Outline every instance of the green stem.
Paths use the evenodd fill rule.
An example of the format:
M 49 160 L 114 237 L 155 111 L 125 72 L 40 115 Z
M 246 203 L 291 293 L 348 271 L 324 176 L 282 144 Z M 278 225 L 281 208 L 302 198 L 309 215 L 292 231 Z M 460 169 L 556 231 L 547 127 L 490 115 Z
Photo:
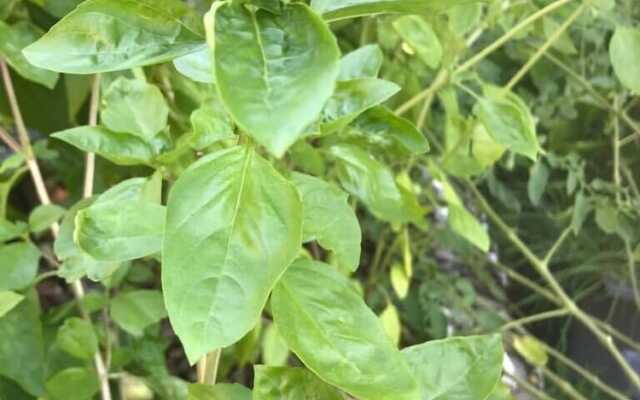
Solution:
M 568 310 L 563 308 L 563 309 L 554 310 L 540 313 L 532 315 L 519 319 L 511 321 L 505 324 L 501 328 L 501 330 L 505 331 L 528 324 L 545 320 L 565 316 L 570 312 Z
M 573 399 L 582 400 L 587 400 L 583 395 L 574 388 L 572 384 L 562 378 L 551 370 L 547 368 L 543 368 L 542 373 L 559 388 L 569 396 Z
M 515 375 L 507 374 L 507 376 L 514 380 L 516 383 L 526 391 L 538 399 L 543 400 L 556 400 L 540 390 L 535 387 L 531 384 L 525 380 Z
M 198 362 L 198 383 L 212 385 L 216 382 L 219 365 L 221 354 L 221 349 L 217 349 L 207 354 L 203 359 Z

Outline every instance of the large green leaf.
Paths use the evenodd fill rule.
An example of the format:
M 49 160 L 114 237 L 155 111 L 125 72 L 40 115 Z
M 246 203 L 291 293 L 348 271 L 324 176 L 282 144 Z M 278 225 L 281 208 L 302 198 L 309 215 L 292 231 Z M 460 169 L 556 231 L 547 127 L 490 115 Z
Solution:
M 312 8 L 318 12 L 323 14 L 324 18 L 331 21 L 368 15 L 384 13 L 419 13 L 423 14 L 436 12 L 440 12 L 452 7 L 463 4 L 471 4 L 480 0 L 311 0 Z
M 118 294 L 112 301 L 111 308 L 111 315 L 115 323 L 123 329 L 133 335 L 142 335 L 144 329 L 149 326 L 160 321 L 167 316 L 163 301 L 162 292 L 155 290 L 137 290 Z
M 412 15 L 408 15 L 399 18 L 394 21 L 393 25 L 395 29 L 406 43 L 412 48 L 426 65 L 433 69 L 437 68 L 440 64 L 443 56 L 443 49 L 439 39 L 431 26 L 421 17 Z
M 625 87 L 636 93 L 640 93 L 640 70 L 638 67 L 640 64 L 640 30 L 632 27 L 620 26 L 616 30 L 611 40 L 609 49 L 611 62 L 617 76 Z
M 0 376 L 4 376 L 16 382 L 26 391 L 33 395 L 38 396 L 42 395 L 44 391 L 43 387 L 45 362 L 44 347 L 42 329 L 39 317 L 40 312 L 36 293 L 32 290 L 25 299 L 9 312 L 0 318 Z
M 57 23 L 47 34 L 24 50 L 24 54 L 29 62 L 38 67 L 65 73 L 86 74 L 128 69 L 134 67 L 164 62 L 198 49 L 202 43 L 202 37 L 194 32 L 184 21 L 189 16 L 190 10 L 185 4 L 177 0 L 87 0 Z
M 418 387 L 401 355 L 390 341 L 376 316 L 366 305 L 350 281 L 330 266 L 306 259 L 298 259 L 286 272 L 274 290 L 271 302 L 271 308 L 277 328 L 293 352 L 314 372 L 325 381 L 348 392 L 356 397 L 368 400 L 419 400 Z
M 61 219 L 66 211 L 64 208 L 54 204 L 45 204 L 37 207 L 29 214 L 29 227 L 32 232 L 41 232 L 49 228 L 54 223 Z
M 348 202 L 348 195 L 338 188 L 318 178 L 298 173 L 294 173 L 292 178 L 302 197 L 304 211 L 303 234 L 303 241 L 307 242 L 315 240 L 323 247 L 334 252 L 339 264 L 350 271 L 355 271 L 359 265 L 361 248 L 361 232 L 359 223 L 354 211 Z
M 236 342 L 256 325 L 270 290 L 299 251 L 302 237 L 302 204 L 295 187 L 281 177 L 273 167 L 250 147 L 239 146 L 213 153 L 194 164 L 177 180 L 169 196 L 163 254 L 162 280 L 166 305 L 173 328 L 182 341 L 189 359 L 193 363 L 207 352 Z
M 422 218 L 422 211 L 411 199 L 409 194 L 403 192 L 398 186 L 390 169 L 370 156 L 367 152 L 355 146 L 349 145 L 340 145 L 330 147 L 330 154 L 339 161 L 336 165 L 340 182 L 344 189 L 364 203 L 375 216 L 388 222 L 397 223 L 416 222 Z
M 263 10 L 251 11 L 238 4 L 220 6 L 211 17 L 207 27 L 214 50 L 214 63 L 215 77 L 222 100 L 235 121 L 244 131 L 279 158 L 303 133 L 306 127 L 317 119 L 326 101 L 332 94 L 339 68 L 339 51 L 335 39 L 323 21 L 301 2 L 286 6 L 280 15 Z
M 161 186 L 160 176 L 156 175 L 154 179 L 135 178 L 122 182 L 100 196 L 94 203 L 78 212 L 75 221 L 74 239 L 80 248 L 96 260 L 111 262 L 120 262 L 139 258 L 157 253 L 161 250 L 166 210 L 164 206 L 160 205 L 160 187 L 149 189 L 155 185 Z
M 214 385 L 196 384 L 190 384 L 188 390 L 188 396 L 187 400 L 252 400 L 252 392 L 246 387 L 236 384 L 218 384 Z
M 20 74 L 24 78 L 41 84 L 48 88 L 52 89 L 56 84 L 58 80 L 58 74 L 54 72 L 38 68 L 30 64 L 25 58 L 22 53 L 23 48 L 32 43 L 43 33 L 33 25 L 26 22 L 19 22 L 12 26 L 0 21 L 0 56 L 6 60 L 8 64 Z
M 95 371 L 91 369 L 78 367 L 72 367 L 59 372 L 47 380 L 46 385 L 47 392 L 52 400 L 87 400 L 92 399 L 95 394 L 99 391 L 99 383 L 97 375 Z
M 305 369 L 301 368 L 277 367 L 255 366 L 253 398 L 255 400 L 343 400 L 341 393 L 336 389 L 321 380 L 312 373 Z
M 70 354 L 78 358 L 86 360 L 92 359 L 98 350 L 98 340 L 92 325 L 89 321 L 78 318 L 68 318 L 59 329 L 56 338 L 56 342 L 61 349 Z
M 376 78 L 361 78 L 348 81 L 339 81 L 335 91 L 325 106 L 322 112 L 322 120 L 321 129 L 322 133 L 327 134 L 343 129 L 361 114 L 365 111 L 384 102 L 399 91 L 400 87 L 394 83 Z
M 18 305 L 25 297 L 13 291 L 0 291 L 0 318 L 1 318 Z
M 131 134 L 137 136 L 146 141 L 150 140 L 167 126 L 169 108 L 163 96 L 158 87 L 137 79 L 128 79 L 121 77 L 113 82 L 106 91 L 102 99 L 103 107 L 101 113 L 101 122 L 111 131 Z
M 206 43 L 203 43 L 202 47 L 198 50 L 180 57 L 173 60 L 173 64 L 178 72 L 197 82 L 206 83 L 215 83 L 214 79 L 212 59 L 212 55 L 211 51 Z
M 503 355 L 502 340 L 501 335 L 489 335 L 487 336 L 459 337 L 429 342 L 404 349 L 402 352 L 408 361 L 422 389 L 422 395 L 421 400 L 484 400 L 492 393 L 501 376 Z
M 0 290 L 18 290 L 23 289 L 30 285 L 37 273 L 40 256 L 40 251 L 33 244 L 25 242 L 0 245 Z
M 117 164 L 122 165 L 150 164 L 154 156 L 154 151 L 147 142 L 132 134 L 115 132 L 111 131 L 106 128 L 98 126 L 82 126 L 55 133 L 51 136 L 66 142 L 74 146 L 83 151 L 89 152 L 93 152 Z
M 357 118 L 346 132 L 346 136 L 380 149 L 384 154 L 396 157 L 403 157 L 423 154 L 429 150 L 429 143 L 421 132 L 408 120 L 397 116 L 387 108 L 379 106 L 368 110 Z

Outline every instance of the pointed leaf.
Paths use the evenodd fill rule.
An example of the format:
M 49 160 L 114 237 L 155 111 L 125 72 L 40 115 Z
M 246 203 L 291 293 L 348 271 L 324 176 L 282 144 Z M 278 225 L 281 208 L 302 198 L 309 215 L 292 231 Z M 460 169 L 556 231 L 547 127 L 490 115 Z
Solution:
M 640 93 L 640 71 L 638 67 L 640 64 L 640 30 L 636 28 L 622 26 L 617 28 L 611 40 L 609 49 L 611 62 L 617 76 L 626 88 L 636 93 Z
M 209 19 L 207 28 L 214 51 L 215 79 L 223 102 L 238 125 L 259 143 L 263 145 L 273 154 L 279 157 L 301 136 L 305 128 L 318 117 L 324 104 L 331 95 L 339 69 L 339 50 L 334 37 L 324 22 L 307 6 L 301 3 L 289 4 L 279 15 L 263 10 L 250 11 L 239 5 L 222 5 Z
M 211 51 L 206 43 L 203 43 L 201 48 L 193 52 L 180 57 L 173 60 L 173 64 L 178 72 L 194 81 L 202 83 L 215 83 L 213 71 L 212 55 Z
M 64 208 L 53 204 L 48 204 L 46 205 L 41 205 L 35 208 L 29 215 L 29 227 L 32 232 L 39 233 L 49 228 L 54 223 L 61 219 L 66 211 Z
M 356 397 L 371 400 L 419 400 L 418 387 L 401 355 L 388 338 L 376 316 L 366 305 L 349 280 L 328 265 L 299 258 L 286 272 L 274 290 L 271 302 L 273 316 L 278 329 L 293 352 L 302 360 L 304 364 L 325 381 L 346 391 Z
M 162 278 L 165 301 L 173 327 L 182 342 L 192 364 L 209 351 L 235 343 L 255 326 L 268 295 L 277 280 L 294 258 L 300 248 L 302 236 L 302 204 L 295 187 L 280 176 L 272 166 L 249 147 L 234 147 L 208 155 L 190 167 L 176 182 L 169 196 L 163 254 Z
M 378 45 L 373 44 L 364 46 L 349 53 L 342 57 L 340 61 L 340 71 L 338 76 L 338 80 L 345 81 L 361 78 L 377 78 L 384 59 L 383 53 Z
M 60 72 L 79 74 L 87 74 L 121 70 L 168 61 L 179 56 L 195 51 L 202 45 L 202 38 L 187 26 L 184 21 L 189 15 L 189 7 L 177 0 L 87 0 L 58 22 L 47 34 L 24 50 L 24 54 L 30 63 L 38 67 Z

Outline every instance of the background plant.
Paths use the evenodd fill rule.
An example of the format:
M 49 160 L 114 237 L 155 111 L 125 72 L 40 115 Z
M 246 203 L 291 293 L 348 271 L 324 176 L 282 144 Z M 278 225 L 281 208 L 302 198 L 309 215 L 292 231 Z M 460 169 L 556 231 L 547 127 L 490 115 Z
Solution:
M 0 101 L 0 137 L 5 145 L 0 178 L 0 399 L 146 399 L 294 399 L 506 399 L 525 391 L 535 398 L 631 398 L 640 387 L 633 363 L 635 314 L 640 303 L 635 267 L 638 256 L 636 158 L 636 94 L 640 89 L 639 6 L 630 0 L 480 1 L 402 0 L 246 1 L 0 0 L 0 65 L 3 83 Z M 593 340 L 577 351 L 580 331 Z M 594 361 L 579 356 L 586 351 L 603 354 Z M 510 366 L 525 361 L 526 374 Z M 509 359 L 503 375 L 503 347 Z

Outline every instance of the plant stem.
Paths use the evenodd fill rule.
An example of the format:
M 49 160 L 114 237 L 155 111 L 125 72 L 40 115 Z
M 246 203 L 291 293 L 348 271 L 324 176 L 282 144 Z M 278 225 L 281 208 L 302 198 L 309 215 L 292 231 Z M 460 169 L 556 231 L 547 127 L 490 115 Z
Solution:
M 217 349 L 212 352 L 208 353 L 203 359 L 198 362 L 197 370 L 198 374 L 198 383 L 205 384 L 214 385 L 216 381 L 219 364 L 221 353 L 221 349 Z
M 548 319 L 565 316 L 570 312 L 566 309 L 562 308 L 562 309 L 553 310 L 532 315 L 516 320 L 511 321 L 503 325 L 500 329 L 504 331 L 527 324 L 545 320 Z
M 584 3 L 574 11 L 565 21 L 534 54 L 520 69 L 513 77 L 504 88 L 506 91 L 510 91 L 530 70 L 549 49 L 554 44 L 555 44 L 571 25 L 580 15 L 586 7 L 586 3 Z
M 574 388 L 572 384 L 562 378 L 548 368 L 543 368 L 541 372 L 559 388 L 569 396 L 573 399 L 582 400 L 587 400 L 583 395 Z
M 526 391 L 538 399 L 545 400 L 556 400 L 538 389 L 531 384 L 525 380 L 515 375 L 507 374 L 508 377 L 512 379 L 520 386 Z
M 11 137 L 7 131 L 0 127 L 0 140 L 2 140 L 7 146 L 11 150 L 16 153 L 20 153 L 21 152 L 19 144 Z
M 446 69 L 442 69 L 428 88 L 418 94 L 407 101 L 396 109 L 395 112 L 396 115 L 401 115 L 405 113 L 422 101 L 430 97 L 434 96 L 436 92 L 446 85 L 449 79 L 450 74 Z
M 520 251 L 547 283 L 555 295 L 572 316 L 576 318 L 591 331 L 601 344 L 605 347 L 618 363 L 629 380 L 637 389 L 640 389 L 640 377 L 629 364 L 620 351 L 610 335 L 606 333 L 594 322 L 593 318 L 580 309 L 564 290 L 550 271 L 548 267 L 548 263 L 538 258 L 529 248 L 502 219 L 489 204 L 472 182 L 467 181 L 469 188 L 474 194 L 481 207 L 503 233 Z
M 36 159 L 33 152 L 28 132 L 21 113 L 11 78 L 10 72 L 4 60 L 0 60 L 0 68 L 7 96 L 19 136 L 21 144 L 21 149 L 25 157 L 41 204 L 51 204 L 49 196 Z M 108 379 L 108 375 L 103 360 L 99 351 L 94 355 L 94 362 L 100 382 L 102 400 L 112 400 Z M 83 299 L 85 293 L 81 281 L 78 280 L 70 286 L 77 300 Z M 59 225 L 55 223 L 51 226 L 52 236 L 57 237 L 59 230 Z M 89 315 L 80 307 L 81 314 L 84 319 L 90 320 Z
M 83 195 L 84 199 L 93 196 L 95 168 L 95 153 L 87 152 L 85 160 L 85 171 Z M 100 94 L 100 87 L 101 79 L 99 74 L 96 74 L 93 80 L 90 103 L 89 124 L 91 126 L 95 126 L 97 125 Z

